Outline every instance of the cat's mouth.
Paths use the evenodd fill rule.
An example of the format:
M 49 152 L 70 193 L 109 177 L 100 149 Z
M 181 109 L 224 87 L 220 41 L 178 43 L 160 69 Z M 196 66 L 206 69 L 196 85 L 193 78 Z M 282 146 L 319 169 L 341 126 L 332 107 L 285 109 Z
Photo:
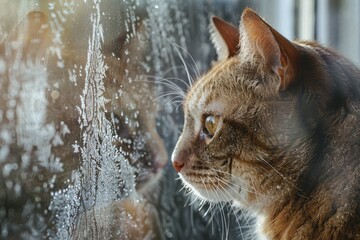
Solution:
M 230 201 L 230 196 L 232 196 L 232 192 L 231 173 L 232 168 L 233 158 L 227 158 L 215 167 L 209 168 L 203 168 L 199 166 L 194 166 L 178 174 L 185 184 L 191 191 L 197 195 L 210 201 Z

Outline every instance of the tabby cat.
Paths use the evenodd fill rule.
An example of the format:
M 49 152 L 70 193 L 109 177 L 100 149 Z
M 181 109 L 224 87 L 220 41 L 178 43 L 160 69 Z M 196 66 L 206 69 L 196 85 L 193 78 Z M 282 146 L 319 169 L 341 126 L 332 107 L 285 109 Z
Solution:
M 37 11 L 29 13 L 25 18 L 0 45 L 0 167 L 4 170 L 0 172 L 0 239 L 28 239 L 45 237 L 54 222 L 54 213 L 48 210 L 55 192 L 60 191 L 72 183 L 74 171 L 78 171 L 82 163 L 80 147 L 84 145 L 79 110 L 82 103 L 80 97 L 83 93 L 87 52 L 87 47 L 71 46 L 73 35 L 64 33 L 62 37 L 65 43 L 61 56 L 54 54 L 53 44 L 59 40 L 52 31 L 51 22 L 44 13 Z M 110 124 L 112 128 L 113 144 L 136 169 L 136 189 L 141 192 L 150 191 L 150 186 L 160 177 L 162 168 L 167 163 L 167 154 L 163 143 L 156 129 L 156 113 L 158 106 L 154 100 L 152 84 L 147 81 L 135 81 L 141 73 L 140 66 L 147 47 L 139 44 L 139 39 L 135 37 L 126 41 L 122 35 L 102 48 L 106 65 L 104 84 L 102 89 L 104 97 L 109 100 L 105 106 L 106 120 L 101 120 Z M 114 211 L 127 211 L 128 216 L 138 223 L 138 236 L 143 223 L 144 228 L 150 228 L 154 221 L 149 223 L 152 213 L 147 211 L 149 207 L 141 202 L 135 206 L 142 209 L 142 215 L 134 211 L 133 200 L 109 202 L 107 216 L 99 216 L 108 226 Z M 86 222 L 88 232 L 92 231 L 93 218 Z M 122 179 L 116 179 L 120 184 L 113 187 L 121 188 Z M 124 49 L 133 54 L 126 58 Z M 114 170 L 120 173 L 120 165 Z M 88 115 L 97 113 L 89 110 Z M 84 206 L 85 211 L 92 206 Z M 94 96 L 90 93 L 87 100 Z M 139 25 L 138 34 L 142 31 Z M 90 184 L 100 184 L 95 181 Z M 130 124 L 128 119 L 134 120 Z M 102 164 L 98 171 L 102 171 Z M 127 80 L 132 77 L 132 82 Z M 93 106 L 85 106 L 89 109 Z M 98 139 L 100 143 L 104 139 Z
M 185 122 L 183 130 L 172 155 L 172 163 L 186 187 L 199 197 L 210 202 L 231 202 L 255 215 L 258 222 L 257 239 L 319 239 L 323 240 L 336 239 L 360 239 L 360 70 L 337 53 L 314 42 L 292 41 L 287 40 L 250 9 L 244 9 L 239 29 L 216 17 L 212 18 L 212 39 L 216 47 L 219 59 L 209 72 L 200 78 L 189 91 L 184 101 Z

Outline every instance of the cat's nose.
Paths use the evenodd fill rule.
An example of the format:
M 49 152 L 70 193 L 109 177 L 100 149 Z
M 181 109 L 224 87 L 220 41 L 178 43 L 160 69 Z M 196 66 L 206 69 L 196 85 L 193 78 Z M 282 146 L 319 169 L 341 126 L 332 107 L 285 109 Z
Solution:
M 184 166 L 185 165 L 183 161 L 175 159 L 174 161 L 174 158 L 172 162 L 173 164 L 174 169 L 175 167 L 176 172 L 180 172 L 181 170 Z
M 184 151 L 180 151 L 180 152 L 175 149 L 171 157 L 172 162 L 174 169 L 175 167 L 176 172 L 180 172 L 184 167 L 185 165 L 186 153 L 185 155 Z

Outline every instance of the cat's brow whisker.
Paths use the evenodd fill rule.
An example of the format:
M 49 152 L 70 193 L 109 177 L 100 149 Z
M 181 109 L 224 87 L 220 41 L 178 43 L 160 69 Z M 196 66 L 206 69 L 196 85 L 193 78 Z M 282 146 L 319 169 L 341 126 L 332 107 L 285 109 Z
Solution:
M 193 63 L 194 68 L 195 67 L 194 71 L 196 75 L 196 77 L 199 77 L 200 76 L 200 72 L 198 67 L 194 59 L 191 55 L 186 49 L 175 43 L 173 43 L 173 45 L 179 48 L 185 52 L 190 58 Z
M 185 60 L 177 47 L 174 47 L 175 51 L 178 53 L 179 57 L 181 60 L 183 64 L 184 69 L 186 73 L 189 83 L 189 84 L 191 88 L 193 83 L 194 82 L 192 77 L 191 76 Z M 181 47 L 175 44 L 175 43 L 171 43 L 175 46 L 177 46 L 181 48 Z M 192 58 L 190 54 L 189 54 L 191 58 Z M 194 63 L 195 65 L 195 62 Z
M 187 66 L 184 65 L 183 69 L 186 73 L 187 71 L 187 76 L 190 87 L 191 88 L 193 83 L 195 82 L 193 78 L 190 74 L 189 72 L 188 74 L 189 71 L 187 67 Z
M 180 81 L 182 83 L 187 85 L 188 86 L 189 86 L 187 82 L 184 80 L 180 78 L 174 77 L 169 77 L 167 78 L 159 76 L 153 75 L 142 75 L 145 77 L 150 79 L 154 79 L 152 81 L 148 80 L 140 79 L 142 80 L 136 80 L 138 81 L 154 83 L 154 80 L 169 81 L 167 82 L 173 83 L 175 83 L 169 80 L 173 80 Z M 182 68 L 182 66 L 178 66 L 180 67 L 176 67 L 178 68 Z
M 172 71 L 176 74 L 174 75 L 178 75 L 177 71 L 175 70 L 179 69 L 183 69 L 183 65 L 175 65 L 169 68 L 165 71 L 164 71 L 162 75 L 165 76 L 171 72 Z
M 170 103 L 173 104 L 175 99 L 177 99 L 177 97 L 174 97 L 170 99 L 164 103 L 166 105 Z
M 166 87 L 173 90 L 179 94 L 180 95 L 184 97 L 185 97 L 185 92 L 180 86 L 173 82 L 167 79 L 163 79 L 159 78 L 163 81 L 157 82 L 157 83 Z
M 173 95 L 179 97 L 181 99 L 183 99 L 183 96 L 180 96 L 178 92 L 174 91 L 167 91 L 169 92 L 158 94 L 156 96 L 156 100 L 158 100 L 167 96 L 169 96 Z
M 162 84 L 164 83 L 162 82 L 166 82 L 173 85 L 178 87 L 182 92 L 185 92 L 185 90 L 180 87 L 180 86 L 175 83 L 178 82 L 179 82 L 185 85 L 186 86 L 186 90 L 188 90 L 190 87 L 190 85 L 184 80 L 180 78 L 170 77 L 168 78 L 160 78 L 161 81 L 163 81 L 159 83 Z
M 173 78 L 175 77 L 169 78 L 163 78 L 159 76 L 156 76 L 146 75 L 144 76 L 150 79 L 155 79 L 153 80 L 138 80 L 139 82 L 143 82 L 154 83 L 154 80 L 159 80 L 161 81 L 156 81 L 156 83 L 160 84 L 169 88 L 177 91 L 183 95 L 185 95 L 185 92 L 181 87 L 171 80 L 175 80 L 180 82 L 186 85 L 187 88 L 191 87 L 183 80 L 179 78 Z
M 182 101 L 174 101 L 174 103 L 178 103 L 176 106 L 176 111 L 178 111 L 178 110 L 182 104 L 184 102 Z
M 154 101 L 158 101 L 158 100 L 168 96 L 173 96 L 174 94 L 176 98 L 181 98 L 182 100 L 182 97 L 177 95 L 177 93 L 175 92 L 167 92 L 169 93 L 165 93 L 157 96 Z
M 171 81 L 169 80 L 173 80 L 178 81 L 184 84 L 188 87 L 190 87 L 189 83 L 184 80 L 180 78 L 174 77 L 170 77 L 165 79 Z
M 183 100 L 185 98 L 185 94 L 184 93 L 179 91 L 176 89 L 170 89 L 174 91 L 165 91 L 161 93 L 157 93 L 156 96 L 159 98 L 159 96 L 161 96 L 160 98 L 164 98 L 162 97 L 169 95 L 173 95 L 177 96 L 181 99 Z

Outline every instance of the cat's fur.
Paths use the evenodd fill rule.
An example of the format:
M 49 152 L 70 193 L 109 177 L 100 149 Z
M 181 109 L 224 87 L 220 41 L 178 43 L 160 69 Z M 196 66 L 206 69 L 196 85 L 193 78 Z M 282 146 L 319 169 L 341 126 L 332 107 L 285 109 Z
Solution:
M 82 161 L 79 150 L 74 148 L 77 143 L 79 147 L 85 144 L 82 139 L 82 134 L 79 121 L 80 115 L 77 107 L 81 106 L 80 98 L 84 89 L 85 70 L 87 51 L 86 47 L 80 48 L 74 48 L 64 43 L 61 60 L 65 66 L 57 66 L 60 61 L 59 55 L 51 54 L 51 49 L 56 40 L 47 17 L 41 12 L 30 12 L 26 17 L 0 45 L 0 62 L 5 67 L 0 73 L 0 108 L 2 115 L 0 122 L 0 133 L 9 132 L 10 144 L 0 138 L 0 143 L 5 149 L 9 146 L 7 158 L 0 161 L 1 169 L 15 164 L 17 168 L 4 175 L 5 171 L 0 171 L 0 208 L 7 212 L 0 220 L 4 232 L 11 238 L 20 238 L 20 236 L 37 237 L 44 236 L 45 232 L 53 223 L 52 213 L 48 208 L 52 197 L 51 192 L 56 192 L 66 187 L 72 181 L 72 172 L 80 168 Z M 141 72 L 141 61 L 145 58 L 146 46 L 140 45 L 137 37 L 130 39 L 125 43 L 125 36 L 120 37 L 102 48 L 107 67 L 104 82 L 104 97 L 109 100 L 105 108 L 107 120 L 112 123 L 113 134 L 119 137 L 112 143 L 121 150 L 127 160 L 138 169 L 137 190 L 145 192 L 151 189 L 148 184 L 158 178 L 162 168 L 167 161 L 167 154 L 163 143 L 156 129 L 156 119 L 157 105 L 153 95 L 153 85 L 148 81 L 137 81 Z M 25 102 L 33 99 L 20 99 L 19 91 L 33 91 L 25 88 L 25 84 L 36 76 L 23 74 L 25 69 L 33 70 L 35 63 L 42 69 L 46 70 L 47 82 L 46 103 L 38 102 L 39 107 L 46 106 L 46 118 L 43 128 L 46 128 L 48 123 L 54 124 L 61 140 L 51 146 L 50 150 L 54 157 L 59 159 L 63 167 L 62 171 L 41 165 L 37 154 L 39 150 L 36 146 L 31 149 L 24 150 L 18 139 L 22 127 L 30 128 L 18 122 L 17 111 L 13 119 L 9 118 L 10 106 L 17 107 Z M 109 203 L 108 212 L 116 213 L 114 209 L 128 211 L 129 216 L 136 214 L 130 204 L 124 205 L 120 200 L 113 203 Z M 12 81 L 18 84 L 19 88 L 16 96 L 12 96 L 11 87 Z M 150 226 L 138 213 L 134 221 L 143 222 L 146 228 Z M 63 34 L 63 42 L 70 42 L 76 36 Z M 28 155 L 26 151 L 32 153 L 27 165 L 23 165 L 23 157 Z M 100 219 L 109 218 L 102 223 L 112 224 L 109 215 L 101 215 Z M 18 185 L 22 191 L 16 192 L 13 187 L 9 187 L 9 182 Z M 137 144 L 135 139 L 144 136 L 141 149 Z M 26 204 L 35 208 L 30 211 L 23 211 Z M 34 137 L 38 134 L 34 130 L 28 129 Z M 125 124 L 125 118 L 129 118 L 133 123 Z M 125 49 L 133 55 L 125 57 Z M 150 213 L 143 212 L 146 218 L 151 218 Z M 51 179 L 55 179 L 52 186 L 48 183 Z M 92 218 L 87 223 L 90 230 Z M 44 218 L 52 221 L 46 220 L 48 225 L 44 226 Z M 71 79 L 70 72 L 77 78 Z M 141 202 L 138 207 L 144 209 Z M 34 228 L 40 231 L 33 233 Z M 127 81 L 131 78 L 132 82 Z
M 258 218 L 263 220 L 259 233 L 266 239 L 322 239 L 360 239 L 360 70 L 337 53 L 314 42 L 290 42 L 282 36 L 250 9 L 246 9 L 242 15 L 239 29 L 214 16 L 212 20 L 213 41 L 217 49 L 219 60 L 189 91 L 184 101 L 185 121 L 183 131 L 173 152 L 172 161 L 185 185 L 197 195 L 211 202 L 230 201 L 254 213 Z M 211 135 L 204 125 L 208 116 L 215 116 L 219 119 L 215 133 Z

